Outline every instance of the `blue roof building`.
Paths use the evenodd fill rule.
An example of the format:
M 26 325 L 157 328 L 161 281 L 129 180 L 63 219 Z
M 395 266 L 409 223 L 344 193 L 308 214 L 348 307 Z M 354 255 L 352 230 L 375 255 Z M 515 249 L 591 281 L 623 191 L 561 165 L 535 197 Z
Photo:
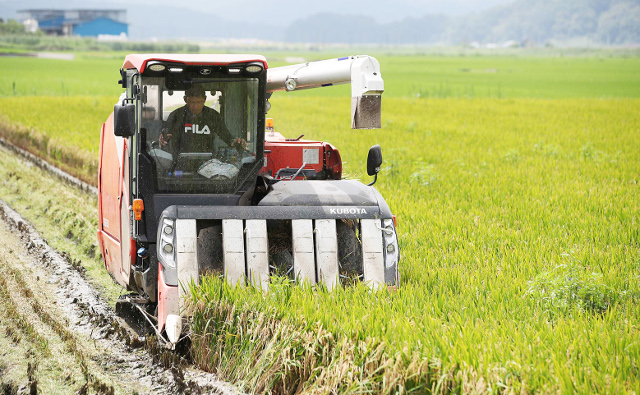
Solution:
M 123 34 L 128 36 L 128 25 L 126 22 L 126 10 L 100 10 L 80 9 L 66 10 L 44 9 L 18 10 L 18 18 L 22 21 L 31 19 L 38 21 L 38 28 L 46 33 L 54 35 L 67 35 L 88 36 L 109 35 L 119 36 Z
M 111 19 L 102 17 L 104 18 L 97 18 L 89 21 L 78 23 L 73 26 L 73 35 L 84 36 L 113 35 L 116 36 L 122 33 L 128 34 L 128 25 Z

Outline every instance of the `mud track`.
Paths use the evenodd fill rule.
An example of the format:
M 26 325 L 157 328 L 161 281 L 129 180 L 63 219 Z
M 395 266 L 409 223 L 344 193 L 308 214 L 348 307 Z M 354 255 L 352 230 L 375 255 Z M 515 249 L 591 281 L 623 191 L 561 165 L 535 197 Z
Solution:
M 94 288 L 84 274 L 83 267 L 63 253 L 56 252 L 22 216 L 0 199 L 0 393 L 97 393 L 101 394 L 128 393 L 146 394 L 203 393 L 235 394 L 237 390 L 232 386 L 216 379 L 214 375 L 194 369 L 181 356 L 159 348 L 152 338 L 139 337 L 126 330 L 124 324 L 109 305 Z M 5 149 L 0 155 L 9 155 Z

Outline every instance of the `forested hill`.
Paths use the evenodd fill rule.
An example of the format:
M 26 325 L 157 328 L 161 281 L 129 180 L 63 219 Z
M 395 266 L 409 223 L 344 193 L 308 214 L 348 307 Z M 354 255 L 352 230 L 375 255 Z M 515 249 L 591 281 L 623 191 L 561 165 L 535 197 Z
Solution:
M 354 15 L 318 14 L 294 22 L 285 30 L 283 40 L 293 42 L 346 43 L 420 44 L 501 43 L 511 41 L 515 44 L 544 44 L 550 42 L 573 42 L 603 44 L 623 44 L 640 43 L 640 0 L 518 0 L 507 5 L 497 6 L 485 11 L 464 16 L 426 15 L 386 24 L 380 24 L 370 17 Z
M 201 40 L 242 38 L 275 41 L 313 43 L 382 44 L 481 44 L 544 45 L 549 44 L 598 45 L 640 44 L 640 0 L 484 0 L 486 8 L 478 7 L 479 0 L 449 0 L 453 4 L 457 4 L 457 14 L 439 14 L 429 11 L 426 1 L 398 0 L 392 5 L 373 1 L 368 8 L 356 7 L 365 0 L 356 0 L 347 7 L 335 6 L 341 0 L 326 0 L 326 4 L 302 10 L 295 6 L 295 0 L 278 0 L 278 9 L 294 10 L 286 13 L 288 18 L 263 16 L 254 20 L 243 10 L 230 11 L 222 7 L 208 5 L 197 12 L 192 8 L 206 0 L 193 0 L 189 7 L 172 3 L 167 0 L 131 0 L 120 6 L 127 11 L 130 37 L 135 40 Z M 50 0 L 0 0 L 0 18 L 16 18 L 18 10 L 29 8 L 51 8 Z M 104 7 L 97 0 L 59 0 L 60 8 L 81 8 Z M 321 9 L 338 10 L 330 13 L 318 13 Z M 256 0 L 246 0 L 257 10 Z M 150 8 L 150 1 L 159 3 Z M 467 4 L 466 9 L 459 4 Z

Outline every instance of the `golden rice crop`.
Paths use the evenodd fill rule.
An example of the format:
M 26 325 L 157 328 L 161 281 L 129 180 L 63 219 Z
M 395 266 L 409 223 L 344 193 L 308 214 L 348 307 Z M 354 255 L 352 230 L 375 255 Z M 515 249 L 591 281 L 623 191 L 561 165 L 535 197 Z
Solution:
M 329 141 L 340 149 L 347 174 L 365 180 L 366 151 L 372 144 L 382 145 L 384 161 L 377 187 L 398 217 L 401 248 L 401 286 L 394 292 L 373 293 L 359 285 L 334 292 L 291 286 L 276 278 L 267 296 L 250 289 L 230 289 L 218 279 L 208 278 L 193 293 L 195 359 L 203 366 L 256 392 L 406 392 L 523 392 L 640 393 L 637 322 L 640 318 L 640 261 L 638 183 L 640 176 L 640 100 L 619 97 L 638 97 L 637 59 L 510 59 L 495 57 L 454 58 L 390 57 L 382 62 L 387 88 L 383 100 L 383 129 L 376 131 L 350 131 L 348 87 L 317 91 L 274 95 L 270 117 L 274 117 L 276 130 L 286 135 Z M 94 173 L 100 126 L 115 103 L 116 96 L 20 97 L 0 98 L 0 128 L 5 136 L 22 139 L 40 153 Z M 85 85 L 55 80 L 48 88 L 63 95 L 82 94 Z
M 635 324 L 640 317 L 638 271 L 640 264 L 638 185 L 640 157 L 640 101 L 636 99 L 573 99 L 551 100 L 513 99 L 384 99 L 383 128 L 379 131 L 348 131 L 348 102 L 328 104 L 315 98 L 295 99 L 273 99 L 273 114 L 278 132 L 329 141 L 339 147 L 348 172 L 363 179 L 367 147 L 378 142 L 383 147 L 384 167 L 377 186 L 398 218 L 402 258 L 400 288 L 394 292 L 372 293 L 360 286 L 331 293 L 297 287 L 277 287 L 265 297 L 252 289 L 229 289 L 217 279 L 209 279 L 195 295 L 196 323 L 194 337 L 202 336 L 219 359 L 231 355 L 246 363 L 245 370 L 236 365 L 233 375 L 216 363 L 202 365 L 235 379 L 245 380 L 247 390 L 277 388 L 286 384 L 305 391 L 321 390 L 390 392 L 414 389 L 446 391 L 638 392 L 639 386 L 637 361 L 640 355 Z M 330 356 L 312 365 L 315 340 L 306 337 L 321 329 L 332 335 Z M 275 347 L 300 348 L 274 365 L 257 363 Z M 298 334 L 295 345 L 284 339 L 275 345 L 271 334 L 283 326 Z M 375 352 L 378 358 L 370 371 L 345 359 L 357 361 Z M 266 321 L 271 323 L 265 339 L 253 340 Z M 281 382 L 268 384 L 274 374 L 286 375 Z M 221 338 L 220 333 L 233 333 L 233 344 Z M 206 331 L 223 330 L 215 336 Z M 339 363 L 344 369 L 329 369 Z

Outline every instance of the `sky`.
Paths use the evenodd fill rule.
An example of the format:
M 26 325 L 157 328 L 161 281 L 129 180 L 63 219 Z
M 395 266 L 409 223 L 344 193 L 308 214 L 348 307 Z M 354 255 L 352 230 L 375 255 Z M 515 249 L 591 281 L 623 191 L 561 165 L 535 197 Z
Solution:
M 463 15 L 489 8 L 496 5 L 512 2 L 512 0 L 396 0 L 392 1 L 370 0 L 329 0 L 317 1 L 273 0 L 269 1 L 261 0 L 227 1 L 215 0 L 190 0 L 179 2 L 172 0 L 59 0 L 53 2 L 48 0 L 0 0 L 0 16 L 7 18 L 10 10 L 33 8 L 127 8 L 131 6 L 143 5 L 153 9 L 157 7 L 176 7 L 214 14 L 228 20 L 239 20 L 266 21 L 273 25 L 287 25 L 294 21 L 314 14 L 326 12 L 342 14 L 356 14 L 370 16 L 380 23 L 385 23 L 400 20 L 407 17 L 431 14 Z

